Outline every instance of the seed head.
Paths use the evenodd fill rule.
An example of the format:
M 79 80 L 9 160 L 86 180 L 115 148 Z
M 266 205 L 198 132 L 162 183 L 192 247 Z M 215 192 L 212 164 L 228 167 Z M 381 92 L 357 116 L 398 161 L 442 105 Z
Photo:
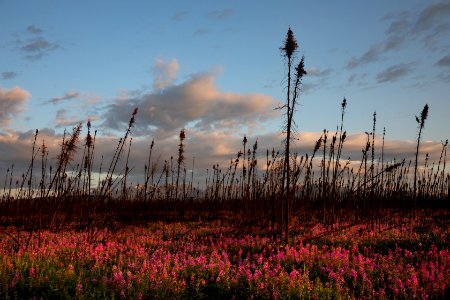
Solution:
M 344 109 L 345 109 L 347 105 L 347 101 L 346 98 L 344 98 L 341 104 L 343 110 Z
M 307 72 L 305 71 L 304 60 L 304 55 L 301 60 L 297 66 L 296 68 L 297 78 L 301 79 L 304 75 L 307 75 Z
M 86 145 L 87 147 L 91 147 L 93 142 L 93 139 L 89 131 L 86 138 Z
M 129 122 L 129 126 L 130 128 L 134 125 L 135 121 L 135 117 L 138 111 L 138 110 L 137 106 L 133 111 L 132 116 Z
M 313 153 L 314 151 L 314 153 L 318 151 L 321 146 L 322 141 L 322 137 L 320 137 L 316 142 L 314 149 Z
M 183 141 L 185 138 L 185 131 L 183 128 L 180 132 L 180 136 L 179 134 L 180 141 Z
M 285 56 L 288 57 L 289 60 L 298 47 L 298 45 L 293 33 L 293 32 L 289 26 L 289 28 L 286 37 L 286 39 L 284 43 L 284 47 L 281 50 L 285 52 Z
M 428 116 L 428 112 L 429 108 L 428 104 L 426 104 L 423 109 L 421 113 L 421 124 L 423 124 L 425 120 L 426 120 Z

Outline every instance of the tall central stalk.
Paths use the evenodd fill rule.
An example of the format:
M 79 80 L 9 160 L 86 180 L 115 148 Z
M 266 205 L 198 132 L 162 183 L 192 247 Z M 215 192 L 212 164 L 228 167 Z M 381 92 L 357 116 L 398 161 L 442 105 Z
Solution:
M 307 73 L 304 69 L 304 60 L 303 56 L 295 69 L 296 72 L 295 79 L 292 83 L 292 61 L 296 52 L 298 45 L 291 28 L 289 27 L 284 45 L 285 46 L 281 49 L 284 53 L 284 55 L 287 59 L 288 72 L 287 77 L 287 97 L 286 104 L 281 108 L 286 108 L 286 128 L 285 126 L 286 133 L 285 148 L 283 170 L 281 186 L 282 216 L 282 225 L 284 225 L 284 235 L 285 243 L 288 243 L 289 235 L 290 190 L 290 149 L 292 136 L 292 132 L 294 123 L 293 119 L 293 115 L 295 111 L 295 106 L 298 95 L 300 83 L 302 78 Z

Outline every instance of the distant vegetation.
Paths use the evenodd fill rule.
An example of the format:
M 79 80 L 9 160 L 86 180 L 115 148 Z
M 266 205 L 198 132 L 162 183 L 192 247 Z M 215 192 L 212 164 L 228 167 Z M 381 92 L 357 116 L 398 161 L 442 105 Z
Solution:
M 449 223 L 449 184 L 450 176 L 446 162 L 447 141 L 443 143 L 439 161 L 419 163 L 420 144 L 429 108 L 426 104 L 416 120 L 419 125 L 415 161 L 400 160 L 388 163 L 384 159 L 384 129 L 381 145 L 375 143 L 377 124 L 374 112 L 371 132 L 367 132 L 359 167 L 355 170 L 342 156 L 347 134 L 343 127 L 347 100 L 343 99 L 341 106 L 341 121 L 336 132 L 324 131 L 309 154 L 302 156 L 291 151 L 290 143 L 295 134 L 294 112 L 299 99 L 302 77 L 306 74 L 304 57 L 293 67 L 298 45 L 290 28 L 281 51 L 287 60 L 287 101 L 281 109 L 285 112 L 285 147 L 281 150 L 265 150 L 265 159 L 261 161 L 257 141 L 251 146 L 243 136 L 242 147 L 225 170 L 214 164 L 201 186 L 195 186 L 195 177 L 186 171 L 185 143 L 186 131 L 180 130 L 178 152 L 169 159 L 158 161 L 153 155 L 154 141 L 149 145 L 148 159 L 141 164 L 145 171 L 139 187 L 131 186 L 128 179 L 132 171 L 128 164 L 132 142 L 132 132 L 138 109 L 133 112 L 123 137 L 119 139 L 113 157 L 104 159 L 100 170 L 93 170 L 93 161 L 102 155 L 95 152 L 96 134 L 87 122 L 87 136 L 81 137 L 82 123 L 64 135 L 56 162 L 49 161 L 47 148 L 36 130 L 28 171 L 17 180 L 13 165 L 4 175 L 4 187 L 0 202 L 0 297 L 74 297 L 177 298 L 226 297 L 292 298 L 327 297 L 373 298 L 448 296 L 450 284 Z M 397 270 L 380 256 L 388 254 L 403 267 Z M 54 261 L 55 267 L 49 267 L 39 248 Z M 363 255 L 374 264 L 373 268 L 358 259 Z M 169 272 L 159 280 L 156 273 Z M 82 160 L 74 161 L 76 150 Z M 240 263 L 248 269 L 242 270 L 237 267 Z M 153 269 L 147 264 L 156 264 L 158 269 Z M 382 154 L 378 160 L 375 151 Z M 145 251 L 138 255 L 132 251 Z

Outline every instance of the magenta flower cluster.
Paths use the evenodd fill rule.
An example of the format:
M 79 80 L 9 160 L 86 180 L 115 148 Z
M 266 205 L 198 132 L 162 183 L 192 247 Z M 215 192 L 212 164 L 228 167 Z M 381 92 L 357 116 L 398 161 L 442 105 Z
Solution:
M 88 242 L 90 233 L 72 231 L 59 233 L 43 232 L 34 235 L 27 249 L 23 247 L 16 253 L 7 238 L 0 241 L 0 298 L 21 297 L 107 298 L 138 299 L 155 298 L 164 299 L 197 298 L 261 298 L 266 299 L 301 298 L 348 298 L 352 299 L 425 298 L 444 297 L 450 286 L 450 254 L 448 246 L 436 245 L 430 237 L 445 239 L 446 233 L 439 232 L 423 234 L 401 228 L 386 230 L 381 233 L 364 228 L 354 228 L 311 243 L 303 243 L 300 236 L 289 247 L 266 237 L 248 236 L 236 237 L 220 234 L 227 231 L 215 224 L 200 227 L 186 235 L 189 229 L 186 224 L 167 225 L 160 223 L 151 225 L 147 228 L 132 227 L 113 233 L 107 231 L 99 232 L 97 242 Z

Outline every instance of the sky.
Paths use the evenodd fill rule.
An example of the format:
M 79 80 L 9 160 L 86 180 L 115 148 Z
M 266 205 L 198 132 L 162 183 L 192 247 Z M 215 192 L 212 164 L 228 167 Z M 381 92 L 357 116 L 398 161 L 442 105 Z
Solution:
M 133 136 L 132 155 L 136 173 L 142 173 L 151 139 L 155 139 L 155 149 L 163 160 L 176 155 L 177 136 L 181 128 L 186 128 L 186 156 L 189 161 L 195 156 L 198 172 L 219 162 L 223 167 L 241 149 L 244 134 L 252 144 L 257 140 L 261 154 L 267 149 L 281 149 L 283 116 L 277 108 L 286 101 L 286 62 L 280 50 L 289 27 L 293 30 L 299 45 L 297 59 L 304 55 L 307 74 L 304 78 L 295 119 L 297 126 L 297 140 L 294 149 L 302 155 L 311 152 L 314 144 L 324 129 L 334 132 L 340 124 L 340 104 L 345 96 L 348 103 L 344 123 L 349 138 L 344 148 L 354 161 L 360 160 L 366 132 L 372 131 L 373 112 L 377 114 L 376 130 L 378 142 L 385 127 L 387 158 L 411 159 L 414 154 L 418 128 L 415 119 L 426 103 L 431 107 L 423 134 L 422 160 L 426 152 L 435 160 L 439 158 L 442 142 L 449 138 L 450 82 L 450 1 L 419 1 L 415 0 L 383 1 L 90 1 L 24 1 L 0 0 L 0 175 L 14 163 L 18 169 L 28 167 L 35 130 L 39 130 L 37 144 L 45 142 L 55 158 L 65 129 L 69 131 L 81 121 L 85 127 L 88 118 L 98 133 L 98 151 L 107 158 L 125 131 L 133 109 L 138 107 Z

